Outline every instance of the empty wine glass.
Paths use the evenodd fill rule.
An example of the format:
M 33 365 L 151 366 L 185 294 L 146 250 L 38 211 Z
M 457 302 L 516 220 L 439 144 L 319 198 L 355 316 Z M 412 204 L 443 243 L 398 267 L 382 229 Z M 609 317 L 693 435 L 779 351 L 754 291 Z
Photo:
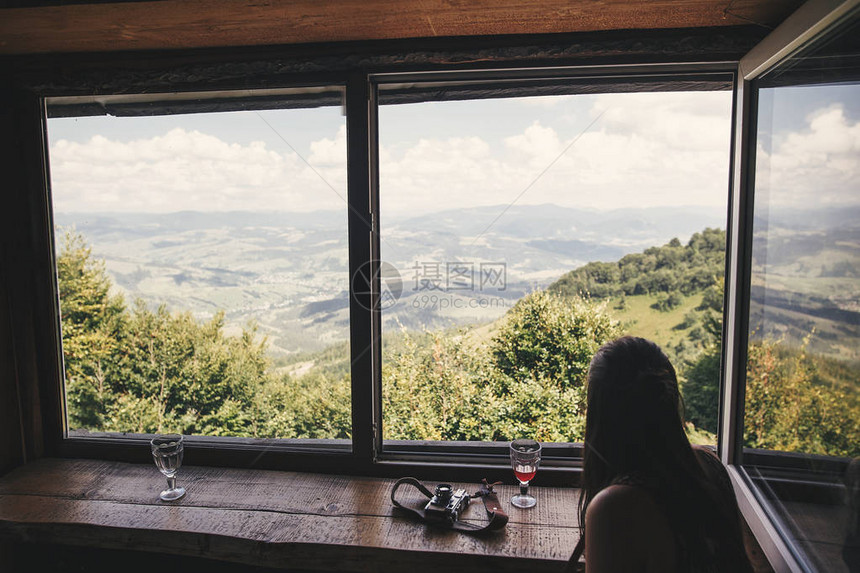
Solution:
M 520 493 L 513 496 L 510 501 L 515 507 L 524 508 L 529 508 L 536 505 L 536 498 L 528 494 L 528 485 L 535 475 L 539 465 L 540 459 L 541 446 L 537 441 L 529 439 L 521 439 L 511 442 L 510 449 L 511 464 L 515 475 L 520 484 Z
M 183 497 L 187 491 L 182 487 L 176 487 L 176 480 L 175 475 L 182 463 L 184 446 L 182 436 L 178 434 L 156 435 L 151 441 L 151 449 L 156 466 L 166 476 L 169 488 L 161 492 L 160 499 L 166 501 L 174 501 Z

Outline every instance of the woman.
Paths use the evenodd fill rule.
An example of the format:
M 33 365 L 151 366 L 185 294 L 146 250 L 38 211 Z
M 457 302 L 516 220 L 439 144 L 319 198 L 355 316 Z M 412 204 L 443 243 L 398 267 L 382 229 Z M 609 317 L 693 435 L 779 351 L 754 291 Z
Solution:
M 669 360 L 656 344 L 641 338 L 624 337 L 604 345 L 594 356 L 588 374 L 586 430 L 580 505 L 581 538 L 570 564 L 575 564 L 584 548 L 587 573 L 641 572 L 689 573 L 716 572 L 743 573 L 753 571 L 744 548 L 739 514 L 727 473 L 717 458 L 708 450 L 691 446 L 686 436 L 679 407 L 680 399 L 676 374 Z

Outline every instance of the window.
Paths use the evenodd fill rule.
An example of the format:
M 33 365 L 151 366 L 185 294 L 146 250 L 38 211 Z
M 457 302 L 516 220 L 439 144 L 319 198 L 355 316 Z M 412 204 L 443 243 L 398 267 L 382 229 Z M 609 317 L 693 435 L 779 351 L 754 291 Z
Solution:
M 670 78 L 639 76 L 445 82 L 429 77 L 406 84 L 398 77 L 378 79 L 379 178 L 382 341 L 382 430 L 384 452 L 415 451 L 409 440 L 423 443 L 507 441 L 524 436 L 561 444 L 582 443 L 584 427 L 584 382 L 590 358 L 602 343 L 627 333 L 656 340 L 675 362 L 684 386 L 691 440 L 716 444 L 720 345 L 731 118 L 731 74 L 698 76 L 699 86 L 680 73 Z M 545 455 L 575 455 L 575 448 L 548 449 Z
M 854 571 L 860 563 L 860 540 L 856 525 L 860 499 L 860 251 L 860 193 L 860 68 L 857 64 L 860 24 L 855 23 L 831 33 L 826 42 L 814 43 L 755 80 L 757 103 L 754 207 L 743 435 L 743 463 L 762 499 L 799 561 L 812 571 Z
M 736 173 L 739 184 L 734 251 L 740 264 L 729 268 L 738 281 L 728 317 L 734 321 L 734 347 L 730 349 L 722 443 L 724 460 L 738 465 L 731 468 L 744 513 L 777 571 L 855 571 L 860 563 L 857 521 L 860 448 L 860 369 L 860 285 L 855 269 L 860 263 L 857 237 L 860 107 L 857 2 L 837 6 L 811 2 L 786 23 L 787 34 L 775 33 L 741 61 L 739 153 Z
M 313 445 L 349 451 L 351 431 L 349 351 L 349 295 L 345 123 L 342 111 L 343 87 L 316 87 L 255 94 L 253 99 L 236 94 L 91 98 L 51 98 L 47 106 L 51 183 L 65 373 L 67 435 L 77 437 L 176 432 L 191 436 L 294 439 L 311 437 Z M 102 115 L 79 115 L 95 109 Z
M 67 442 L 121 439 L 168 430 L 192 436 L 188 445 L 272 448 L 276 451 L 339 452 L 365 460 L 367 444 L 382 463 L 455 459 L 507 465 L 503 442 L 528 434 L 546 442 L 545 467 L 575 465 L 584 424 L 584 374 L 591 356 L 603 341 L 628 332 L 659 340 L 673 358 L 685 383 L 692 441 L 715 444 L 719 380 L 719 317 L 722 311 L 732 74 L 719 65 L 661 74 L 636 71 L 575 76 L 570 70 L 493 72 L 477 69 L 453 81 L 434 74 L 370 76 L 373 103 L 366 127 L 351 101 L 358 84 L 235 92 L 54 97 L 47 101 L 51 187 L 64 359 Z M 367 189 L 346 183 L 348 146 L 353 169 L 379 170 Z M 355 144 L 363 131 L 379 142 L 364 157 Z M 370 250 L 362 239 L 364 231 L 373 233 Z

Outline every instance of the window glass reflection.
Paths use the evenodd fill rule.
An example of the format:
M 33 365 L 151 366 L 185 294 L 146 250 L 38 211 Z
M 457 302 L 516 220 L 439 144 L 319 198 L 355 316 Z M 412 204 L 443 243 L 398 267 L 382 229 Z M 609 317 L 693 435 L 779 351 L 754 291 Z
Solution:
M 804 52 L 761 80 L 759 90 L 749 334 L 744 427 L 744 463 L 799 558 L 815 571 L 856 571 L 859 565 L 857 497 L 860 475 L 860 266 L 860 84 L 856 75 L 856 25 L 843 36 L 827 42 L 824 50 Z

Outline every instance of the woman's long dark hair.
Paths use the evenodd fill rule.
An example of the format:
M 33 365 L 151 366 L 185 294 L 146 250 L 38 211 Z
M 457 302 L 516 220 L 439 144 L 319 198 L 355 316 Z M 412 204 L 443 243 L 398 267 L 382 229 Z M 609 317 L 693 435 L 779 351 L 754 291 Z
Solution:
M 589 504 L 601 490 L 615 483 L 631 483 L 645 488 L 666 517 L 675 536 L 679 570 L 712 571 L 750 571 L 749 561 L 744 551 L 736 505 L 726 503 L 726 495 L 706 474 L 685 433 L 676 373 L 668 358 L 655 343 L 641 338 L 627 336 L 606 344 L 593 357 L 588 374 L 585 440 L 579 520 L 583 539 L 585 535 L 585 517 Z

